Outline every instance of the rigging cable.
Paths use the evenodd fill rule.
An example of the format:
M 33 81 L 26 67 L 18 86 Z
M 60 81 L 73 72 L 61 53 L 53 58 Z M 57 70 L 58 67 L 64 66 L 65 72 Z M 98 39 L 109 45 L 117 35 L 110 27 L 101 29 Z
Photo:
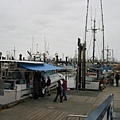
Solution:
M 98 55 L 100 59 L 101 57 L 100 56 L 101 52 L 100 51 L 100 47 L 98 47 L 102 45 L 99 43 L 99 39 L 97 42 L 97 46 L 98 50 L 97 48 L 98 52 Z M 98 34 L 96 35 L 98 36 Z M 100 37 L 96 37 L 98 38 Z

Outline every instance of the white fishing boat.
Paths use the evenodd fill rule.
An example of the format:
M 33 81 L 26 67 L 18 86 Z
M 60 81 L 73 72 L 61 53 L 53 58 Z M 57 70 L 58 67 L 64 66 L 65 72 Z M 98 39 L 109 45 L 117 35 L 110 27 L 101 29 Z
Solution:
M 50 71 L 55 71 L 62 68 L 58 67 L 41 62 L 30 61 L 26 61 L 8 60 L 0 60 L 0 105 L 3 105 L 11 103 L 24 99 L 28 97 L 30 97 L 30 95 L 33 91 L 34 73 L 36 71 L 40 71 L 38 72 L 45 71 L 43 72 Z M 50 74 L 49 75 L 51 79 L 51 83 L 52 81 L 51 87 L 54 86 L 55 82 L 62 78 L 62 74 L 56 73 L 55 72 Z
M 77 71 L 77 68 L 73 66 L 65 66 L 65 70 L 68 72 L 72 72 Z

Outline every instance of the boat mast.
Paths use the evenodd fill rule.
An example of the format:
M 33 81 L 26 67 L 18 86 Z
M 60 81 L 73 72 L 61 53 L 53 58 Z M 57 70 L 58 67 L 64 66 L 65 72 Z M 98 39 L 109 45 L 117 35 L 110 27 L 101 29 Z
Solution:
M 103 9 L 102 4 L 102 0 L 100 0 L 101 7 L 101 11 L 102 21 L 102 25 L 103 37 L 103 45 L 102 56 L 102 60 L 104 63 L 104 28 L 103 15 Z
M 104 44 L 104 28 L 103 15 L 103 11 L 102 0 L 100 0 L 101 11 L 102 21 L 102 28 L 103 36 L 102 35 L 103 39 L 102 54 L 102 60 L 104 63 L 104 52 L 105 54 L 104 50 L 105 51 L 104 47 L 105 49 Z M 88 30 L 87 28 L 88 16 L 89 4 L 89 0 L 87 0 L 87 8 L 86 19 L 85 32 L 85 44 L 86 46 L 86 42 L 87 36 L 86 38 Z M 96 42 L 95 37 L 95 33 L 97 29 L 95 29 L 95 19 L 94 22 L 94 28 L 92 29 L 94 36 L 93 40 L 94 38 L 93 43 L 93 57 L 92 55 L 93 59 L 93 63 L 94 61 L 95 47 L 95 40 Z
M 95 34 L 97 30 L 95 27 L 96 27 L 95 24 L 96 22 L 94 18 L 94 28 L 92 29 L 93 33 L 93 57 L 92 55 L 93 59 L 93 63 L 94 63 L 95 57 L 95 43 L 96 39 Z
M 85 47 L 86 45 L 86 40 L 87 32 L 87 28 L 88 16 L 89 4 L 89 0 L 87 0 L 87 9 L 86 18 L 85 31 Z

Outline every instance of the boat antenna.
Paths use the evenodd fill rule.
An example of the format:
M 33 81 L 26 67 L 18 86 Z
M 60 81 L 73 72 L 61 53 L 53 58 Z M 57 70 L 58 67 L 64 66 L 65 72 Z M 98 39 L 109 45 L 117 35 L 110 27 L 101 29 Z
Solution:
M 46 55 L 46 39 L 44 35 L 44 52 Z
M 34 40 L 32 35 L 32 55 L 34 52 L 33 48 L 34 50 Z
M 14 60 L 15 58 L 15 54 L 17 50 L 15 49 L 15 45 L 13 50 L 14 56 Z
M 36 53 L 40 52 L 38 50 L 38 42 L 36 45 Z

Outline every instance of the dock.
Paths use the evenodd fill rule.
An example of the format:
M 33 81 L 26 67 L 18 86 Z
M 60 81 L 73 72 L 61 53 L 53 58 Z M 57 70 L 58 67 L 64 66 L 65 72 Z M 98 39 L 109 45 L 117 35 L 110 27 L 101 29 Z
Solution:
M 58 98 L 57 102 L 53 102 L 56 93 L 54 90 L 51 95 L 52 96 L 45 96 L 44 98 L 40 98 L 36 100 L 35 99 L 31 99 L 29 98 L 24 100 L 16 105 L 6 108 L 0 110 L 0 119 L 3 120 L 66 120 L 68 115 L 72 114 L 73 115 L 80 115 L 87 116 L 101 104 L 110 94 L 114 94 L 114 118 L 117 118 L 114 120 L 120 119 L 120 118 L 118 118 L 120 114 L 120 87 L 107 86 L 107 88 L 102 91 L 84 91 L 68 90 L 67 93 L 68 100 L 61 103 Z M 78 120 L 78 118 L 76 117 L 71 117 L 67 119 L 68 120 Z

